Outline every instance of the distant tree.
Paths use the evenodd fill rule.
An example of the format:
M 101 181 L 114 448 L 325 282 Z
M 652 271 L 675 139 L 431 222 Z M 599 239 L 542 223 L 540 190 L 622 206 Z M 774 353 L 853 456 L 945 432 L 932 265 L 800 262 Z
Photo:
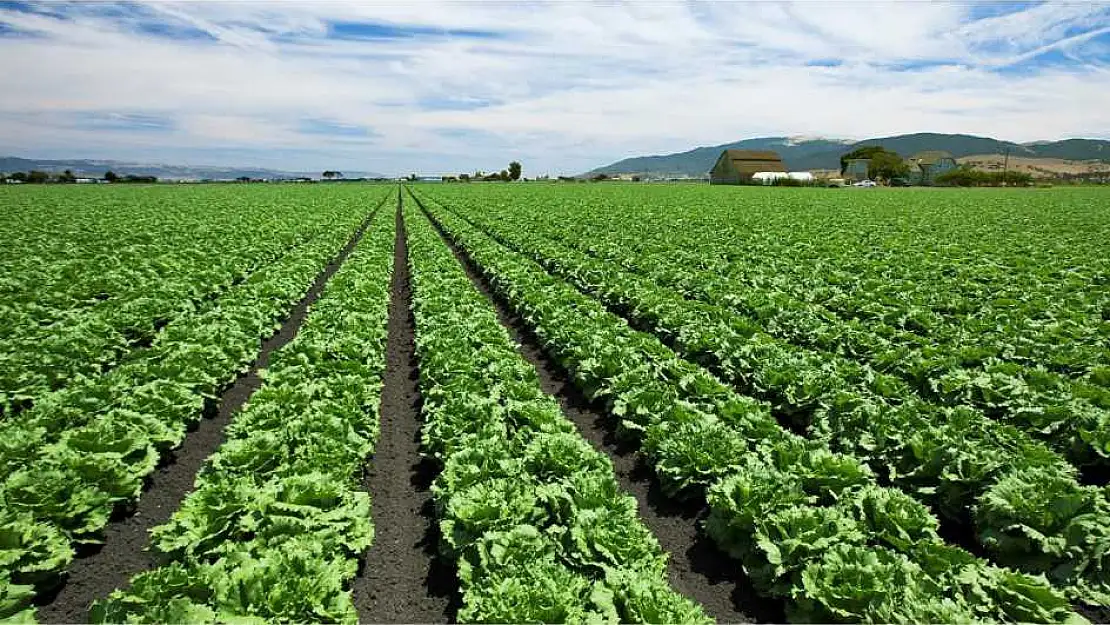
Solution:
M 847 164 L 849 160 L 860 159 L 871 159 L 876 152 L 886 151 L 880 146 L 865 146 L 841 155 L 839 160 L 840 164 L 840 172 L 843 174 L 846 170 Z
M 341 177 L 341 173 L 336 171 L 329 170 L 322 172 L 322 177 L 329 180 L 333 179 L 337 177 Z
M 603 181 L 609 179 L 609 175 L 602 173 L 600 173 L 592 177 L 593 182 L 594 181 Z
M 896 153 L 884 150 L 875 153 L 872 157 L 868 169 L 868 177 L 872 179 L 879 179 L 890 180 L 894 178 L 903 177 L 909 174 L 910 168 L 908 164 Z
M 111 183 L 117 182 L 119 180 L 119 176 L 114 172 L 109 170 L 103 175 L 103 179 Z
M 461 173 L 458 177 L 461 182 L 470 182 L 471 177 L 470 174 L 465 173 Z
M 36 170 L 31 170 L 26 177 L 26 182 L 33 184 L 40 184 L 48 182 L 50 179 L 49 173 Z
M 522 167 L 520 163 L 516 161 L 512 161 L 509 165 L 509 169 L 508 169 L 510 180 L 516 181 L 520 179 L 522 171 Z
M 805 186 L 803 182 L 794 178 L 786 177 L 773 179 L 771 183 L 772 186 L 787 187 L 800 187 Z
M 961 166 L 938 175 L 934 180 L 935 184 L 943 186 L 978 186 L 984 178 L 984 174 L 966 165 Z
M 236 178 L 236 182 L 237 181 L 241 183 L 247 183 L 251 182 L 251 180 L 249 176 L 241 176 Z
M 411 182 L 416 182 L 418 178 L 417 174 L 413 173 L 411 173 L 409 177 L 407 179 Z
M 1007 185 L 1020 186 L 1030 186 L 1033 182 L 1033 178 L 1031 174 L 1023 172 L 1009 171 L 1004 174 L 997 173 L 995 174 L 999 179 Z
M 909 171 L 909 167 L 897 153 L 887 150 L 881 146 L 865 146 L 844 154 L 840 158 L 840 170 L 843 175 L 845 171 L 849 160 L 860 159 L 869 159 L 868 172 L 868 177 L 873 179 L 877 178 L 890 179 L 907 175 Z
M 10 180 L 21 182 L 27 182 L 28 178 L 27 174 L 23 172 L 15 172 L 9 175 Z
M 938 185 L 945 186 L 1000 186 L 1004 184 L 1011 186 L 1026 186 L 1032 183 L 1032 175 L 1022 172 L 989 172 L 979 171 L 966 164 L 937 176 L 934 182 Z
M 502 170 L 499 174 L 499 179 L 502 181 L 506 182 L 510 181 L 510 175 L 508 171 L 506 170 Z
M 74 173 L 70 169 L 66 169 L 63 173 L 57 176 L 58 182 L 65 183 L 71 183 L 75 181 L 76 177 Z
M 122 178 L 121 182 L 130 183 L 156 183 L 159 179 L 154 176 L 143 176 L 128 174 Z

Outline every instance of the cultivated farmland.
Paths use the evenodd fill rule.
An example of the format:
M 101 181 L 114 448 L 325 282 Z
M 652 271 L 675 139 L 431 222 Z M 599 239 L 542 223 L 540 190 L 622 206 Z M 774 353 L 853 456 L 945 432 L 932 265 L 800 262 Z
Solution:
M 293 622 L 1082 622 L 1110 617 L 1110 196 L 1104 190 L 848 190 L 599 184 L 45 186 L 0 189 L 0 294 L 0 621 L 210 622 L 254 619 Z

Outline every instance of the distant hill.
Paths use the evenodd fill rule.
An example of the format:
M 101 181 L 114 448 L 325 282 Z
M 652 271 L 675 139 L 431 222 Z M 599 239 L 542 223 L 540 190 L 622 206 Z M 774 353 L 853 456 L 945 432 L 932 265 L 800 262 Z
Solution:
M 78 176 L 101 177 L 108 169 L 121 176 L 126 175 L 155 176 L 161 179 L 235 179 L 243 176 L 262 179 L 305 177 L 319 178 L 321 172 L 294 172 L 257 168 L 217 167 L 211 166 L 185 166 L 131 163 L 111 160 L 54 160 L 28 159 L 16 157 L 0 157 L 0 172 L 7 173 L 22 171 L 38 170 L 54 173 L 68 169 Z M 371 172 L 355 172 L 347 171 L 343 174 L 348 178 L 372 178 L 385 176 Z
M 778 152 L 792 169 L 794 160 L 811 160 L 823 153 L 839 155 L 851 141 L 818 138 L 814 139 L 804 138 L 770 137 L 749 139 L 715 146 L 700 147 L 676 154 L 628 158 L 609 165 L 592 170 L 587 174 L 651 173 L 684 176 L 698 176 L 707 173 L 724 149 L 773 150 Z
M 1110 141 L 1090 139 L 1068 139 L 1060 141 L 1027 146 L 1034 149 L 1035 156 L 1057 158 L 1068 160 L 1098 160 L 1110 163 Z
M 981 171 L 992 172 L 999 172 L 1005 169 L 1015 172 L 1026 173 L 1036 178 L 1053 178 L 1063 176 L 1082 176 L 1086 175 L 1105 176 L 1110 174 L 1110 161 L 1102 161 L 1090 159 L 1072 160 L 1041 156 L 1034 157 L 996 154 L 971 155 L 958 158 L 960 163 Z
M 905 135 L 873 138 L 860 141 L 796 137 L 772 137 L 749 139 L 737 142 L 699 148 L 675 154 L 629 158 L 590 171 L 587 175 L 629 173 L 684 176 L 706 175 L 723 149 L 774 150 L 781 155 L 789 170 L 828 169 L 839 168 L 839 155 L 866 145 L 881 145 L 906 157 L 923 150 L 944 150 L 958 157 L 986 154 L 1001 154 L 1007 151 L 1016 156 L 1035 158 L 1054 158 L 1074 161 L 1099 160 L 1110 162 L 1110 140 L 1072 139 L 1050 142 L 1038 142 L 1022 144 L 991 138 L 956 134 L 917 133 Z

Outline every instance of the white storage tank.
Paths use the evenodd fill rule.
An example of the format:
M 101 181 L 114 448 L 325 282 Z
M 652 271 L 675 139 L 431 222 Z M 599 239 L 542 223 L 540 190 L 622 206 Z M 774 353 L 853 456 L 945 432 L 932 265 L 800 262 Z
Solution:
M 752 176 L 752 181 L 766 186 L 771 185 L 778 179 L 787 178 L 789 175 L 785 172 L 762 171 L 760 172 L 755 172 Z

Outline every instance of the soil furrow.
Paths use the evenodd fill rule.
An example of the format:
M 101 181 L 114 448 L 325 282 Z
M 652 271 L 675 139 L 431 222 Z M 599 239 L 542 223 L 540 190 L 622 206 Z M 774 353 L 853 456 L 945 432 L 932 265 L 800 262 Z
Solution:
M 271 353 L 292 341 L 303 323 L 310 307 L 319 297 L 324 287 L 350 254 L 381 207 L 380 202 L 360 225 L 349 241 L 317 276 L 303 298 L 295 304 L 277 332 L 263 342 L 258 356 L 247 371 L 239 376 L 221 395 L 217 401 L 209 403 L 205 416 L 180 447 L 169 454 L 149 479 L 142 496 L 132 509 L 117 512 L 112 521 L 104 530 L 104 544 L 95 550 L 80 554 L 69 567 L 64 583 L 54 592 L 40 595 L 39 620 L 45 623 L 87 623 L 87 611 L 91 603 L 128 584 L 131 577 L 158 565 L 157 557 L 145 549 L 149 542 L 150 529 L 167 521 L 193 487 L 196 476 L 205 461 L 224 441 L 224 430 L 233 417 L 262 383 L 259 372 L 267 367 Z
M 439 539 L 430 487 L 438 468 L 420 455 L 421 404 L 415 348 L 415 323 L 410 306 L 411 290 L 406 238 L 398 194 L 393 282 L 388 325 L 387 365 L 383 380 L 380 415 L 380 436 L 364 477 L 364 487 L 371 495 L 375 538 L 352 585 L 353 598 L 362 623 L 451 623 L 457 610 L 458 591 L 454 567 L 436 555 Z
M 565 414 L 576 426 L 582 436 L 611 459 L 620 487 L 637 499 L 641 519 L 669 555 L 668 570 L 669 581 L 675 589 L 701 604 L 709 615 L 719 622 L 785 622 L 782 602 L 769 601 L 756 595 L 738 562 L 717 548 L 699 527 L 709 511 L 703 502 L 679 502 L 665 496 L 654 474 L 634 445 L 618 441 L 615 436 L 616 420 L 604 407 L 588 400 L 571 381 L 567 371 L 544 350 L 539 339 L 506 302 L 491 289 L 488 282 L 462 249 L 455 245 L 433 219 L 433 226 L 461 264 L 471 281 L 494 305 L 501 323 L 507 328 L 522 354 L 537 370 L 542 390 L 556 398 Z

